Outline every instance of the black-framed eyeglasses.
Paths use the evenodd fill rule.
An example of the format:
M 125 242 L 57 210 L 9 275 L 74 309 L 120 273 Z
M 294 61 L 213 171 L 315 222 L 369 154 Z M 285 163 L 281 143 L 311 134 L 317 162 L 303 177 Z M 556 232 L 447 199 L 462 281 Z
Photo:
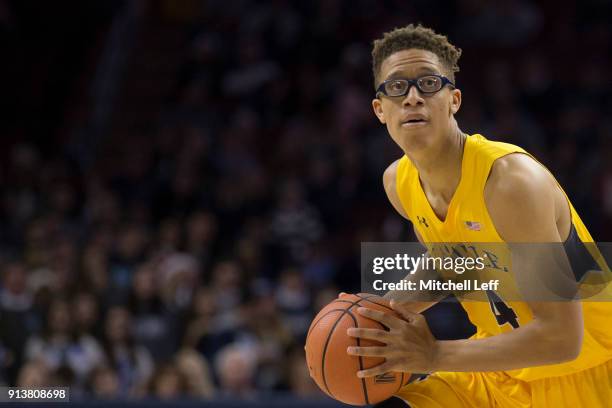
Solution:
M 445 85 L 450 84 L 453 88 L 455 87 L 454 83 L 445 76 L 430 74 L 414 79 L 403 79 L 405 78 L 388 79 L 381 83 L 377 89 L 376 96 L 380 93 L 386 96 L 393 97 L 405 96 L 409 91 L 412 85 L 416 86 L 419 91 L 424 94 L 432 94 L 441 90 Z

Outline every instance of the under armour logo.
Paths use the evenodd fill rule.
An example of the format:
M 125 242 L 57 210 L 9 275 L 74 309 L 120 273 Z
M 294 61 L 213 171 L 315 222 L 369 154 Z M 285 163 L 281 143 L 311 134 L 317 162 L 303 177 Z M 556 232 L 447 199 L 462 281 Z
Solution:
M 424 227 L 429 227 L 429 226 L 426 219 L 424 217 L 418 216 L 417 217 L 417 218 L 419 222 L 419 224 L 426 226 Z

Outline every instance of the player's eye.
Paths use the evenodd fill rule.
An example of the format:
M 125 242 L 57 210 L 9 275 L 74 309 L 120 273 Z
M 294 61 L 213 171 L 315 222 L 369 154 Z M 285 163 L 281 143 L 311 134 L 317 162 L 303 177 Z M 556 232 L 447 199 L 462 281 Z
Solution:
M 433 76 L 425 76 L 418 79 L 418 84 L 420 89 L 424 92 L 435 92 L 441 89 L 441 81 L 439 77 Z
M 404 94 L 406 89 L 408 85 L 407 81 L 401 80 L 393 80 L 388 82 L 387 82 L 385 86 L 386 93 L 390 96 L 396 96 Z

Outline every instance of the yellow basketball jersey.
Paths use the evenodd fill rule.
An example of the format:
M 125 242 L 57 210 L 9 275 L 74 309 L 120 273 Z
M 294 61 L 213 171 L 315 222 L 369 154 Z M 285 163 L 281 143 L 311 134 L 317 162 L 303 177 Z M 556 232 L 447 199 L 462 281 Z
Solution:
M 397 192 L 406 214 L 413 224 L 425 243 L 490 243 L 497 248 L 491 255 L 492 264 L 489 269 L 497 278 L 510 275 L 495 272 L 508 264 L 509 252 L 503 253 L 499 249 L 504 242 L 497 232 L 486 207 L 484 196 L 484 188 L 493 163 L 499 158 L 512 153 L 529 154 L 520 147 L 505 143 L 490 141 L 481 135 L 475 134 L 466 138 L 463 155 L 461 179 L 448 208 L 448 212 L 444 221 L 440 220 L 431 207 L 421 186 L 418 171 L 406 155 L 398 162 L 396 184 Z M 582 351 L 577 359 L 567 363 L 509 371 L 509 375 L 518 379 L 530 381 L 543 378 L 571 374 L 604 363 L 612 358 L 612 327 L 609 323 L 612 312 L 612 303 L 602 302 L 583 302 L 583 308 L 585 331 Z M 527 303 L 519 301 L 504 301 L 504 294 L 482 291 L 476 301 L 461 300 L 462 306 L 466 311 L 470 320 L 477 328 L 476 338 L 488 337 L 515 329 L 530 322 L 534 318 Z M 576 245 L 594 242 L 570 201 L 572 227 L 569 239 Z M 595 245 L 590 245 L 586 252 L 604 269 L 609 271 Z M 612 299 L 612 288 L 605 288 L 602 298 Z M 514 291 L 515 287 L 512 282 L 503 282 L 507 290 Z M 521 299 L 517 292 L 507 298 Z

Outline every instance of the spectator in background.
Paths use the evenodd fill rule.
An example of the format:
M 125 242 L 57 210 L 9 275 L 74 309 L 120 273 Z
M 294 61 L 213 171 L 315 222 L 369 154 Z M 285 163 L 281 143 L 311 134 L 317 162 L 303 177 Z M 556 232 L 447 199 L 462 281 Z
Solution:
M 255 378 L 257 363 L 257 350 L 234 343 L 233 343 L 226 346 L 218 352 L 215 361 L 215 368 L 216 374 L 219 380 L 219 391 L 221 395 L 239 398 L 252 398 L 256 395 Z
M 303 274 L 299 270 L 292 268 L 288 268 L 281 273 L 279 284 L 274 295 L 282 318 L 294 337 L 300 339 L 304 338 L 310 324 L 312 317 L 310 306 L 312 302 L 308 287 L 305 282 Z
M 188 388 L 186 379 L 181 371 L 172 363 L 167 363 L 160 366 L 152 376 L 149 387 L 149 393 L 155 398 L 163 400 L 174 400 L 186 397 Z
M 72 305 L 74 325 L 75 332 L 80 336 L 93 336 L 99 339 L 102 333 L 100 306 L 100 303 L 96 296 L 90 292 L 84 291 L 79 291 L 74 296 L 72 300 Z
M 17 374 L 17 370 L 23 361 L 24 347 L 31 332 L 35 329 L 34 318 L 32 311 L 33 297 L 27 286 L 27 275 L 24 265 L 19 262 L 10 262 L 2 267 L 0 294 L 0 372 L 6 371 L 6 376 L 13 382 Z
M 296 347 L 288 353 L 288 357 L 286 360 L 287 372 L 287 376 L 290 390 L 293 394 L 303 398 L 309 398 L 322 396 L 320 392 L 310 375 L 303 351 L 301 347 Z
M 90 377 L 88 387 L 90 396 L 96 399 L 106 400 L 110 400 L 121 397 L 119 380 L 116 371 L 107 365 L 102 365 L 94 369 Z
M 146 248 L 148 243 L 146 227 L 138 224 L 124 225 L 117 235 L 117 240 L 116 245 L 110 256 L 110 278 L 112 286 L 116 291 L 114 296 L 117 300 L 124 301 L 127 297 L 132 280 L 132 275 L 137 265 L 144 261 Z
M 133 283 L 128 302 L 129 309 L 132 313 L 133 331 L 134 340 L 148 349 L 150 353 L 157 361 L 169 359 L 177 346 L 176 334 L 172 333 L 172 316 L 166 308 L 159 295 L 160 290 L 155 267 L 152 261 L 138 265 L 133 277 Z
M 200 266 L 195 258 L 189 254 L 181 253 L 171 253 L 162 258 L 157 268 L 158 278 L 158 286 L 164 305 L 167 309 L 176 313 L 182 313 L 186 311 L 191 303 L 194 290 L 199 282 L 200 276 Z
M 36 360 L 31 360 L 22 366 L 16 382 L 16 386 L 22 388 L 39 388 L 51 386 L 50 374 L 51 374 L 48 367 L 42 359 L 38 359 Z
M 277 307 L 276 300 L 271 292 L 259 290 L 261 291 L 253 295 L 251 299 L 242 310 L 244 314 L 243 318 L 245 335 L 242 340 L 249 340 L 251 345 L 256 348 L 255 352 L 257 356 L 256 384 L 258 389 L 265 390 L 279 390 L 286 386 L 284 374 L 285 355 L 296 339 L 289 325 L 283 319 Z
M 136 395 L 144 389 L 154 370 L 154 364 L 151 357 L 147 349 L 135 343 L 131 331 L 132 327 L 131 316 L 129 310 L 121 306 L 114 306 L 109 309 L 106 316 L 105 323 L 104 343 L 103 345 L 107 360 L 111 368 L 116 371 L 119 383 L 119 394 L 124 397 Z
M 88 375 L 97 365 L 101 364 L 104 358 L 101 347 L 97 340 L 87 333 L 76 333 L 73 323 L 73 317 L 69 303 L 59 299 L 54 299 L 50 306 L 46 318 L 45 328 L 41 334 L 30 338 L 26 345 L 25 354 L 27 361 L 39 360 L 44 362 L 49 369 L 57 374 L 61 371 L 65 373 L 64 378 L 69 379 L 74 378 L 74 384 L 63 384 L 80 388 L 83 386 Z
M 121 204 L 116 193 L 104 185 L 103 181 L 93 176 L 87 184 L 88 187 L 86 196 L 87 200 L 85 204 L 84 217 L 87 224 L 96 227 L 116 227 L 119 223 L 122 211 Z M 110 248 L 110 241 L 106 244 Z
M 217 220 L 215 216 L 209 212 L 197 211 L 190 216 L 186 222 L 186 251 L 197 259 L 200 265 L 208 265 L 213 255 L 211 251 L 215 242 L 215 238 L 217 233 Z
M 63 230 L 66 226 L 58 227 L 53 229 L 53 233 L 49 238 L 51 242 L 47 244 L 50 249 L 49 258 L 47 261 L 52 278 L 51 283 L 51 288 L 56 296 L 68 296 L 76 289 L 77 279 L 77 271 L 79 251 L 76 240 L 73 236 L 73 232 L 69 230 Z
M 27 282 L 26 271 L 24 265 L 18 262 L 13 262 L 4 266 L 2 276 L 2 285 L 0 291 L 0 306 L 4 311 L 19 312 L 26 312 L 32 307 L 32 296 L 27 287 Z
M 270 226 L 273 238 L 282 251 L 291 257 L 288 260 L 300 262 L 304 260 L 308 249 L 311 244 L 320 238 L 324 231 L 319 215 L 317 210 L 306 201 L 302 184 L 296 180 L 287 180 L 282 184 L 278 194 L 277 206 L 273 213 Z
M 103 228 L 96 230 L 94 236 L 84 248 L 81 259 L 82 281 L 83 287 L 92 292 L 101 303 L 105 305 L 109 304 L 114 297 L 112 285 L 109 270 L 110 268 L 107 247 L 108 244 L 104 241 L 110 240 L 109 232 Z
M 218 351 L 226 345 L 235 341 L 238 338 L 237 323 L 235 322 L 228 326 L 224 320 L 225 316 L 219 313 L 219 306 L 217 301 L 219 294 L 211 288 L 207 287 L 201 287 L 196 291 L 190 313 L 183 343 L 188 348 L 195 348 L 207 361 L 212 361 Z
M 180 220 L 176 218 L 167 218 L 162 220 L 158 229 L 157 240 L 154 250 L 162 254 L 170 252 L 178 251 L 181 245 L 182 235 L 181 227 L 182 228 Z
M 233 330 L 239 327 L 242 323 L 238 306 L 242 303 L 244 295 L 245 284 L 241 266 L 233 260 L 224 260 L 215 264 L 212 269 L 212 279 L 211 286 L 216 295 L 217 312 L 219 315 L 217 322 L 221 327 L 217 328 L 221 330 Z
M 182 348 L 177 353 L 174 360 L 176 367 L 186 381 L 186 395 L 191 398 L 213 398 L 215 391 L 209 366 L 206 360 L 195 350 L 187 348 Z

